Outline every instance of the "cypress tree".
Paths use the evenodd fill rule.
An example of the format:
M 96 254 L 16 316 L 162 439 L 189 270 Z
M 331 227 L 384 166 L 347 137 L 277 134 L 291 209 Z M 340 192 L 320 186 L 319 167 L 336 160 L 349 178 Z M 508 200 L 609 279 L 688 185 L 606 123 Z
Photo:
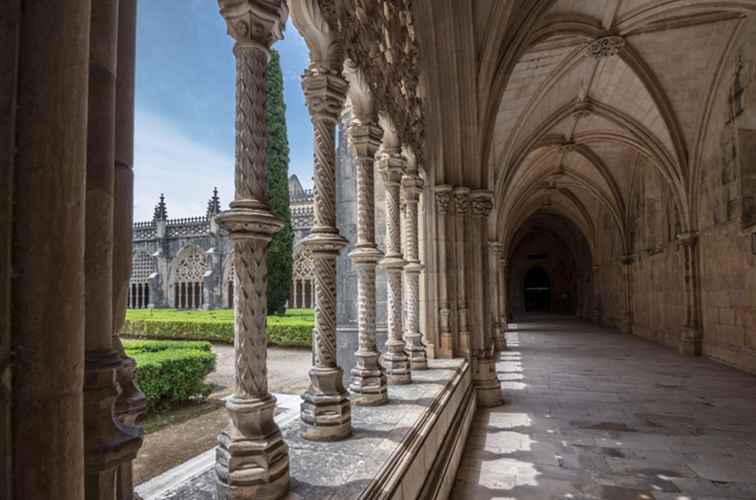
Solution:
M 267 111 L 268 133 L 267 156 L 268 160 L 268 187 L 270 195 L 271 211 L 285 222 L 284 227 L 274 235 L 270 244 L 267 260 L 268 274 L 267 296 L 269 314 L 284 314 L 291 284 L 292 266 L 293 234 L 289 204 L 288 179 L 289 149 L 285 113 L 286 108 L 283 98 L 283 81 L 279 53 L 275 50 L 271 50 L 271 57 L 267 70 Z

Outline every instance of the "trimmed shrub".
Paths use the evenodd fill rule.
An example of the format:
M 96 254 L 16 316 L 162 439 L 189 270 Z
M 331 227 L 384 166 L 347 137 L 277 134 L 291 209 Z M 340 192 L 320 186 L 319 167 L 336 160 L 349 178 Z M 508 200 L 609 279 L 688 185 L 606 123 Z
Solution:
M 126 353 L 136 361 L 136 383 L 145 395 L 149 412 L 198 396 L 207 396 L 209 388 L 203 380 L 215 368 L 215 354 L 210 351 L 210 344 L 206 342 L 129 341 L 127 341 L 123 343 Z
M 179 340 L 198 340 L 234 344 L 234 326 L 233 311 L 189 311 L 158 310 L 145 313 L 141 309 L 127 312 L 127 319 L 122 331 L 123 335 L 140 338 Z M 284 347 L 311 347 L 311 333 L 314 326 L 314 319 L 312 310 L 290 310 L 284 315 L 268 315 L 266 329 L 269 345 Z

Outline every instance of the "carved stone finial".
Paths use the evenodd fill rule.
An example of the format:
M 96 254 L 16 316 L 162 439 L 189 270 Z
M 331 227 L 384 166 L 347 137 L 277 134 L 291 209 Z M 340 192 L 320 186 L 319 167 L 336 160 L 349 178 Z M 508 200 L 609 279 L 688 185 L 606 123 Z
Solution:
M 163 193 L 161 193 L 159 203 L 155 206 L 153 216 L 153 221 L 166 221 L 168 217 L 167 216 L 167 205 L 165 201 L 165 197 Z
M 625 40 L 623 37 L 616 35 L 611 35 L 602 37 L 595 40 L 590 44 L 589 49 L 590 53 L 594 58 L 598 59 L 617 55 L 621 49 L 625 47 Z
M 210 218 L 217 215 L 221 212 L 221 205 L 217 187 L 213 188 L 213 194 L 208 202 L 207 211 L 207 217 Z

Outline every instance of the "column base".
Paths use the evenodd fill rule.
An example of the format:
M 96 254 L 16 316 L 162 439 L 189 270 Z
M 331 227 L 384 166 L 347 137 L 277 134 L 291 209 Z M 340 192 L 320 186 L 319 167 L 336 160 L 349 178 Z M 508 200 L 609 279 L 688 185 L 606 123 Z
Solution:
M 690 327 L 684 327 L 681 333 L 680 340 L 678 346 L 678 350 L 680 354 L 691 356 L 700 356 L 702 353 L 702 338 L 698 329 Z
M 420 333 L 415 333 L 413 334 L 405 334 L 405 353 L 409 360 L 411 370 L 424 370 L 428 368 L 427 361 L 427 356 L 425 347 L 422 343 Z
M 442 332 L 440 338 L 440 346 L 436 355 L 440 358 L 453 358 L 453 339 L 450 333 Z
M 499 352 L 508 350 L 506 338 L 506 326 L 499 325 L 496 329 L 494 337 L 494 346 L 495 352 Z
M 483 356 L 473 356 L 472 360 L 473 362 L 473 384 L 476 390 L 477 403 L 479 407 L 491 407 L 498 406 L 504 403 L 500 382 L 496 376 L 495 364 L 495 360 L 489 357 L 484 352 Z
M 117 421 L 114 411 L 115 400 L 118 394 L 116 375 L 122 364 L 120 354 L 115 350 L 103 352 L 86 352 L 84 384 L 85 440 L 85 461 L 86 469 L 85 486 L 87 498 L 98 499 L 111 499 L 116 489 L 117 471 L 123 465 L 130 464 L 135 457 L 142 443 L 142 436 L 139 428 L 123 425 Z
M 386 375 L 387 383 L 390 385 L 405 385 L 411 383 L 411 374 L 409 358 L 403 353 L 386 352 L 381 357 L 381 364 Z
M 388 402 L 387 385 L 386 377 L 383 373 L 378 363 L 378 353 L 373 352 L 369 353 L 362 353 L 358 351 L 355 355 L 357 362 L 355 367 L 351 370 L 352 380 L 349 386 L 352 404 L 364 406 L 374 406 L 383 404 Z
M 465 355 L 470 353 L 470 336 L 469 332 L 460 332 L 459 343 L 459 354 Z
M 215 468 L 218 500 L 236 500 L 257 499 L 274 500 L 284 496 L 288 493 L 289 471 L 289 461 L 288 448 L 274 419 L 275 399 L 271 394 L 262 399 L 249 397 L 245 398 L 234 395 L 225 404 L 232 423 L 218 436 Z
M 309 372 L 311 383 L 307 391 L 302 395 L 301 418 L 305 426 L 303 438 L 314 441 L 333 441 L 343 439 L 351 435 L 351 403 L 342 381 L 343 373 L 342 368 L 323 368 L 313 367 Z

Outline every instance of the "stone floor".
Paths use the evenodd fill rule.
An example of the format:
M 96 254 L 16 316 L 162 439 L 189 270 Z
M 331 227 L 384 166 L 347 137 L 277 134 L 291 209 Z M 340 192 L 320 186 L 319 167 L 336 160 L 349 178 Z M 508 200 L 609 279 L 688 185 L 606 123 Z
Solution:
M 503 354 L 497 368 L 509 404 L 477 413 L 458 473 L 452 499 L 518 499 L 687 500 L 756 499 L 756 378 L 705 359 L 683 357 L 670 350 L 644 340 L 574 320 L 557 317 L 532 317 L 508 334 L 511 350 Z

